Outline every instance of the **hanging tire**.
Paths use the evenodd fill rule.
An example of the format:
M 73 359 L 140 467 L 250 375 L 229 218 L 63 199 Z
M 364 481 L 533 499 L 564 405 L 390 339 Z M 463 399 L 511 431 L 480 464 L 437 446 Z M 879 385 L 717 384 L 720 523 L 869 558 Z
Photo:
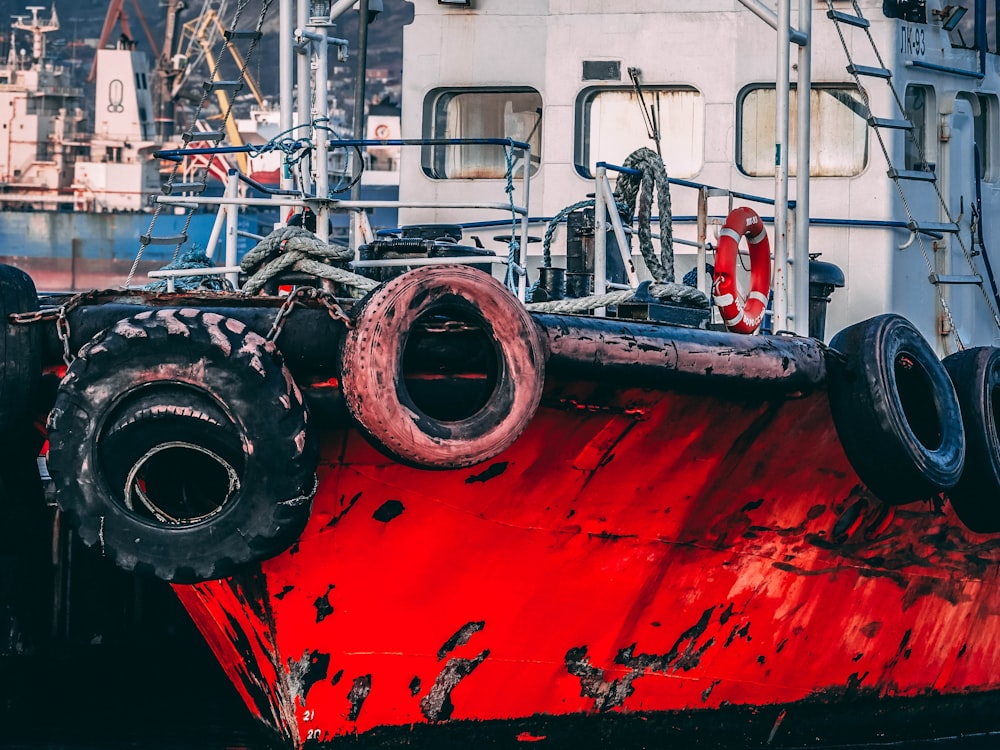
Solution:
M 38 325 L 24 324 L 14 324 L 9 321 L 10 314 L 36 311 L 38 307 L 37 291 L 29 275 L 10 265 L 0 265 L 0 430 L 5 431 L 28 418 L 42 376 L 42 351 L 41 330 Z
M 49 469 L 55 483 L 58 503 L 87 545 L 96 545 L 121 568 L 147 573 L 177 584 L 222 578 L 283 551 L 295 541 L 308 520 L 316 482 L 317 449 L 307 430 L 307 412 L 301 395 L 275 347 L 235 319 L 196 309 L 163 309 L 122 320 L 83 347 L 60 386 L 49 420 Z
M 1000 349 L 993 347 L 979 347 L 959 352 L 943 359 L 943 363 L 954 384 L 961 409 L 966 439 L 966 462 L 961 478 L 947 493 L 952 506 L 961 521 L 971 530 L 978 533 L 1000 533 L 1000 436 L 997 425 L 997 415 L 1000 408 Z
M 833 419 L 842 447 L 856 472 L 874 494 L 886 503 L 898 504 L 927 499 L 955 485 L 961 475 L 965 457 L 965 440 L 957 394 L 945 369 L 921 334 L 905 318 L 887 313 L 846 328 L 833 338 L 830 347 L 846 356 L 844 361 L 835 355 L 827 356 L 829 375 L 828 390 Z
M 496 456 L 512 444 L 533 418 L 541 397 L 544 375 L 544 351 L 538 330 L 524 306 L 489 274 L 466 266 L 441 265 L 418 268 L 389 281 L 368 295 L 354 315 L 354 324 L 345 337 L 342 354 L 342 390 L 350 412 L 371 439 L 392 456 L 414 465 L 432 468 L 457 468 L 477 464 Z M 476 368 L 482 388 L 464 401 L 448 391 L 426 394 L 427 383 L 454 367 Z M 459 344 L 450 348 L 426 330 L 438 324 L 453 333 Z M 410 377 L 410 369 L 433 371 L 426 381 Z

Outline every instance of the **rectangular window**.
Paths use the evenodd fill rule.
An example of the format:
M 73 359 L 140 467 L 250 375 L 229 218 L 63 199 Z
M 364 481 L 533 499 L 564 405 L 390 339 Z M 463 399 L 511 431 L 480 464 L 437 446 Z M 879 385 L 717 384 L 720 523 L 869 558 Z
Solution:
M 929 113 L 933 111 L 933 88 L 924 86 L 908 85 L 904 95 L 904 118 L 913 123 L 913 128 L 905 140 L 904 169 L 915 171 L 934 170 L 934 154 L 929 150 L 933 147 L 927 140 Z
M 424 137 L 439 139 L 507 139 L 529 143 L 531 147 L 531 174 L 538 170 L 542 146 L 541 133 L 542 103 L 540 94 L 532 89 L 440 89 L 430 92 L 425 100 L 424 113 Z M 506 149 L 500 144 L 429 145 L 423 149 L 422 164 L 425 174 L 436 179 L 505 179 L 508 171 Z M 513 154 L 512 163 L 513 177 L 520 177 L 525 155 L 518 151 Z
M 997 180 L 997 175 L 993 164 L 995 148 L 993 140 L 997 131 L 998 105 L 997 96 L 990 94 L 968 94 L 969 97 L 975 97 L 977 106 L 973 106 L 974 116 L 974 133 L 979 159 L 980 177 L 987 182 L 993 182 Z
M 616 87 L 602 87 L 585 90 L 577 99 L 577 131 L 575 161 L 579 172 L 592 177 L 597 161 L 620 165 L 629 154 L 642 147 L 655 148 L 655 143 L 650 137 L 639 98 L 632 88 Z M 643 86 L 643 101 L 657 124 L 661 140 L 664 164 L 670 177 L 692 178 L 700 171 L 704 160 L 704 101 L 700 92 L 690 87 Z
M 813 176 L 856 176 L 864 170 L 868 155 L 867 109 L 860 94 L 853 86 L 816 86 L 811 90 L 810 111 L 810 165 Z M 752 177 L 770 177 L 775 175 L 775 121 L 776 97 L 774 86 L 754 86 L 743 90 L 737 100 L 738 123 L 737 164 L 741 171 Z M 789 139 L 787 161 L 789 175 L 796 175 L 797 119 L 797 92 L 792 89 L 789 101 Z

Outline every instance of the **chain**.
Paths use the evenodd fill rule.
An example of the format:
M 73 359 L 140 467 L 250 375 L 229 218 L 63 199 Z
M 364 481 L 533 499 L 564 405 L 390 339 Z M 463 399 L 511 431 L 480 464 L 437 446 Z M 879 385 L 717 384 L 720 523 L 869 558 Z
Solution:
M 329 313 L 331 318 L 344 324 L 346 328 L 351 328 L 353 324 L 350 318 L 337 302 L 335 297 L 327 291 L 313 287 L 295 287 L 282 304 L 277 313 L 271 328 L 265 339 L 272 342 L 276 341 L 282 330 L 286 319 L 300 299 L 312 299 L 318 301 Z
M 43 307 L 36 311 L 9 314 L 8 318 L 12 324 L 29 324 L 51 320 L 56 321 L 56 332 L 63 349 L 63 361 L 67 366 L 71 365 L 75 357 L 70 346 L 70 340 L 71 332 L 68 314 L 77 307 L 85 300 L 93 296 L 94 292 L 82 292 L 74 295 L 62 305 Z

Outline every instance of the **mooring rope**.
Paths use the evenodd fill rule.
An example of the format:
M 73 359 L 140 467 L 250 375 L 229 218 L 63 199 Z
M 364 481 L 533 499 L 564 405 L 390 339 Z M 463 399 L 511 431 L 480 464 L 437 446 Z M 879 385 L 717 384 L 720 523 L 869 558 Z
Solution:
M 533 312 L 560 313 L 575 313 L 586 312 L 603 307 L 636 301 L 636 293 L 631 290 L 621 290 L 580 298 L 569 298 L 544 302 L 526 303 L 525 308 Z M 708 297 L 697 289 L 681 284 L 670 282 L 650 285 L 646 291 L 658 301 L 696 309 L 707 309 L 709 305 Z
M 353 253 L 348 247 L 325 243 L 312 233 L 300 227 L 286 226 L 275 230 L 246 254 L 241 262 L 241 269 L 250 276 L 243 286 L 243 292 L 248 295 L 256 294 L 271 280 L 286 270 L 293 270 L 329 280 L 364 291 L 368 291 L 378 286 L 378 282 L 332 264 L 344 263 L 354 259 Z
M 631 153 L 625 160 L 622 166 L 642 172 L 641 178 L 624 172 L 617 179 L 615 191 L 616 201 L 627 208 L 629 225 L 635 212 L 637 194 L 638 201 L 637 230 L 641 254 L 651 275 L 656 282 L 675 282 L 672 228 L 672 211 L 668 177 L 661 157 L 649 148 L 641 148 Z M 655 186 L 657 192 L 660 232 L 660 253 L 658 258 L 655 253 L 652 240 L 651 221 L 652 193 Z
M 631 226 L 635 216 L 640 251 L 648 269 L 655 282 L 672 284 L 675 280 L 672 226 L 672 211 L 668 177 L 661 157 L 649 148 L 640 148 L 629 155 L 622 166 L 641 172 L 641 176 L 623 172 L 617 179 L 614 194 L 616 207 L 625 226 Z M 551 268 L 551 251 L 552 238 L 557 228 L 569 214 L 581 209 L 594 207 L 595 199 L 586 199 L 572 204 L 562 209 L 548 223 L 543 237 L 542 256 L 542 267 Z M 651 225 L 652 194 L 655 187 L 657 195 L 660 230 L 660 252 L 658 257 L 653 245 Z M 638 199 L 638 216 L 635 210 Z

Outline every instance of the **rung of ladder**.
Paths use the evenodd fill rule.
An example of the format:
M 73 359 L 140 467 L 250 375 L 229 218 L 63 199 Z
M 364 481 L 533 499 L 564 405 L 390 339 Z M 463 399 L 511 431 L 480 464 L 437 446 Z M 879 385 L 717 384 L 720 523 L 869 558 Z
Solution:
M 851 64 L 847 66 L 848 74 L 886 79 L 890 79 L 892 75 L 891 71 L 886 68 Z
M 913 126 L 911 121 L 904 119 L 881 118 L 870 116 L 867 121 L 872 127 L 881 128 L 907 130 L 911 130 Z
M 162 192 L 166 195 L 183 192 L 192 193 L 202 193 L 207 187 L 206 183 L 200 182 L 175 182 L 162 185 Z
M 867 28 L 871 25 L 868 20 L 862 17 L 856 16 L 839 11 L 832 10 L 828 10 L 827 15 L 830 19 L 853 26 L 860 28 Z
M 210 91 L 227 90 L 231 91 L 242 87 L 244 83 L 238 80 L 218 80 L 214 81 L 204 81 L 202 85 L 206 91 Z
M 981 285 L 984 279 L 979 275 L 950 275 L 933 273 L 929 277 L 930 283 L 935 285 L 950 284 L 968 284 Z
M 936 179 L 936 175 L 933 171 L 919 170 L 897 170 L 894 168 L 890 168 L 887 173 L 890 179 L 896 179 L 916 181 L 923 181 L 932 182 Z
M 185 143 L 205 141 L 212 142 L 221 142 L 225 137 L 224 131 L 189 131 L 182 134 L 182 139 Z
M 912 222 L 908 225 L 911 231 L 932 235 L 939 235 L 945 233 L 956 233 L 960 230 L 956 223 L 946 222 Z
M 230 41 L 234 39 L 248 39 L 259 40 L 262 36 L 262 32 L 254 30 L 226 30 L 224 33 L 225 38 Z
M 186 234 L 179 234 L 181 235 L 155 237 L 150 235 L 142 235 L 139 240 L 143 246 L 150 245 L 181 245 L 187 242 L 188 238 Z

